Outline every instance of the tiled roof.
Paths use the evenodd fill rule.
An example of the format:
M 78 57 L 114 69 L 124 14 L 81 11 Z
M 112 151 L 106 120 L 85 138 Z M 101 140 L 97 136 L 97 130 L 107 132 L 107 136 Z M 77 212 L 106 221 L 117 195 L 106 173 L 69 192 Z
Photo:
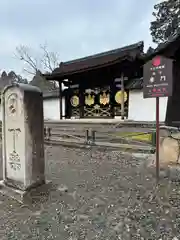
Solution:
M 48 79 L 52 79 L 53 76 L 61 76 L 65 77 L 75 73 L 82 72 L 100 67 L 107 66 L 115 63 L 120 62 L 124 59 L 128 59 L 133 60 L 137 57 L 142 55 L 143 53 L 143 49 L 144 45 L 143 42 L 140 42 L 120 48 L 105 52 L 86 57 L 84 58 L 78 59 L 71 61 L 65 62 L 61 62 L 58 68 L 56 68 L 49 76 L 47 75 L 43 75 Z

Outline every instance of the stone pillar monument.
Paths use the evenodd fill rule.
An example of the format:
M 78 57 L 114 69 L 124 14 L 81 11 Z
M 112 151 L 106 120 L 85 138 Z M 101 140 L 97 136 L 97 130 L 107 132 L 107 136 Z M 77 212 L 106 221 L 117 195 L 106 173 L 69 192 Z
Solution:
M 19 194 L 21 198 L 31 189 L 45 183 L 45 179 L 44 172 L 45 168 L 44 159 L 44 130 L 43 107 L 43 100 L 42 93 L 39 88 L 26 84 L 13 84 L 5 88 L 2 93 L 2 111 L 3 115 L 2 122 L 2 137 L 3 159 L 3 180 L 1 184 L 0 190 L 12 196 Z

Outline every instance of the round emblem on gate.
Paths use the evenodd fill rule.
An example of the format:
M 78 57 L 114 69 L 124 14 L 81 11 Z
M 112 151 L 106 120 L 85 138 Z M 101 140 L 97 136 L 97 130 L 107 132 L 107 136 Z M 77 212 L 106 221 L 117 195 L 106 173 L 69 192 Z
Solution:
M 79 97 L 75 95 L 73 96 L 72 96 L 70 100 L 71 104 L 73 107 L 77 107 L 79 104 Z
M 115 96 L 115 101 L 120 104 L 121 104 L 122 100 L 122 91 L 118 91 Z M 124 92 L 124 102 L 128 101 L 127 100 L 127 94 L 128 93 Z

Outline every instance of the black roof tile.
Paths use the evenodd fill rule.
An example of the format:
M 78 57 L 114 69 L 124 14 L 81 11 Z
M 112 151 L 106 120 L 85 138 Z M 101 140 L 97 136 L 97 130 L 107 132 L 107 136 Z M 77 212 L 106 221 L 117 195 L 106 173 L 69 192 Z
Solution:
M 87 71 L 96 68 L 106 66 L 113 64 L 117 62 L 121 62 L 124 59 L 134 60 L 136 58 L 142 56 L 143 52 L 144 43 L 142 41 L 137 43 L 120 48 L 105 52 L 86 57 L 66 62 L 61 62 L 58 68 L 55 69 L 52 73 L 52 74 L 47 75 L 43 75 L 49 80 L 53 78 L 53 76 L 60 76 L 65 77 L 75 73 Z

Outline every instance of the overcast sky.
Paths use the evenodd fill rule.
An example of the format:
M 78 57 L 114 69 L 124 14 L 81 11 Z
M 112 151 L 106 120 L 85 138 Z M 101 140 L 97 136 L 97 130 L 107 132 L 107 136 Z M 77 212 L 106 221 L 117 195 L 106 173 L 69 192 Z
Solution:
M 158 0 L 0 0 L 0 28 L 1 32 L 0 37 L 0 70 L 4 69 L 8 71 L 12 69 L 18 73 L 22 74 L 23 65 L 19 60 L 14 57 L 16 47 L 22 44 L 32 48 L 36 54 L 40 44 L 47 43 L 50 50 L 58 52 L 61 61 L 71 60 L 77 58 L 88 55 L 134 43 L 139 41 L 144 40 L 146 48 L 152 44 L 149 32 L 149 26 L 152 16 L 153 6 Z

